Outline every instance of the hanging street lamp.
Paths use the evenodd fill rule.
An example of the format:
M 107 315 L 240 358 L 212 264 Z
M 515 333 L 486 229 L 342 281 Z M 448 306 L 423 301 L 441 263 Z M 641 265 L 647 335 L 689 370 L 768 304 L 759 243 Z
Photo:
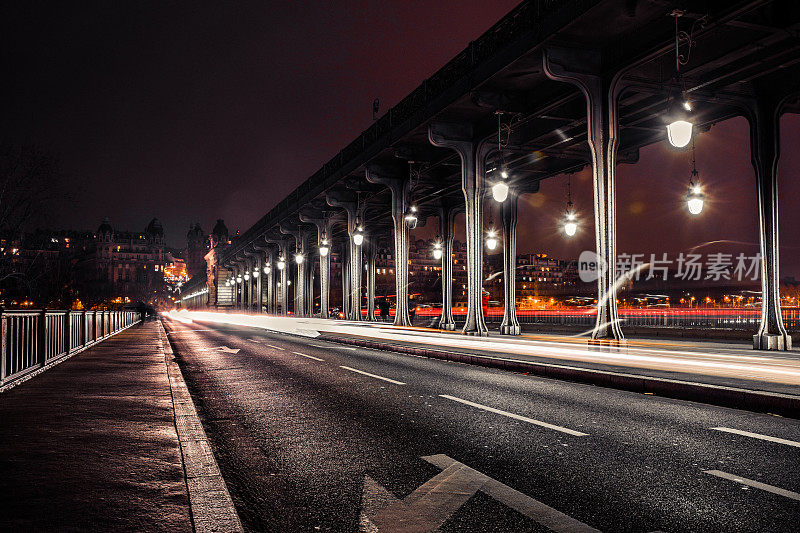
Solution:
M 443 254 L 441 242 L 437 241 L 434 244 L 433 251 L 432 253 L 435 260 L 441 260 Z
M 686 197 L 687 207 L 691 215 L 698 215 L 703 211 L 705 199 L 705 195 L 699 180 L 699 174 L 696 168 L 695 145 L 693 141 L 692 146 L 692 170 L 690 174 L 689 187 Z
M 486 246 L 490 250 L 496 250 L 499 240 L 496 233 L 495 229 L 490 229 L 487 233 L 485 241 Z
M 318 247 L 320 256 L 323 257 L 327 257 L 330 251 L 330 247 L 327 238 L 323 237 Z
M 415 229 L 418 223 L 417 210 L 416 206 L 411 206 L 409 210 L 404 217 L 404 219 L 409 229 Z
M 360 246 L 363 244 L 364 238 L 363 226 L 357 221 L 355 230 L 353 234 L 353 241 L 356 246 Z
M 264 275 L 265 274 L 270 274 L 271 272 L 271 268 L 272 268 L 270 263 L 267 263 L 263 268 Z
M 304 259 L 304 255 L 301 253 L 296 253 L 294 256 L 295 263 L 299 265 L 303 263 Z
M 277 268 L 282 271 L 283 270 L 285 269 L 286 264 L 285 260 L 283 256 L 280 256 L 277 263 Z

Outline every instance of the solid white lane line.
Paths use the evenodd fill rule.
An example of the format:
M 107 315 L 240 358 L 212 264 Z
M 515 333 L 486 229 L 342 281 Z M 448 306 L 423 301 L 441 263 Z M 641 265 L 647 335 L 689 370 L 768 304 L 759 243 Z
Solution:
M 753 438 L 787 445 L 796 447 L 800 447 L 800 442 L 759 434 L 725 427 L 714 427 L 713 430 L 735 434 Z
M 795 500 L 800 501 L 800 494 L 784 489 L 756 481 L 717 470 L 705 470 L 702 472 L 712 475 L 748 486 L 756 488 L 779 495 Z
M 511 418 L 565 433 L 575 436 L 589 436 L 588 434 L 548 423 L 512 413 L 473 402 L 452 396 L 440 394 L 439 396 L 457 402 L 497 414 L 503 415 Z
M 264 344 L 267 346 L 271 348 L 283 351 L 285 349 L 283 348 L 269 344 Z
M 314 360 L 322 362 L 324 362 L 324 359 L 298 352 L 291 352 L 294 354 L 298 355 Z
M 401 385 L 405 385 L 405 383 L 403 382 L 388 378 L 373 374 L 360 370 L 351 367 L 340 365 L 340 368 L 378 379 L 386 381 L 394 384 Z

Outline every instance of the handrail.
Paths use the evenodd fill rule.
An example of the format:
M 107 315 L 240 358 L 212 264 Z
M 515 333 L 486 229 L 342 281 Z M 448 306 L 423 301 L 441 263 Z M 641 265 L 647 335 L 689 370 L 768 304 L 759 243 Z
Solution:
M 85 349 L 142 320 L 141 313 L 137 311 L 76 311 L 43 309 L 21 311 L 0 309 L 0 387 L 21 379 L 55 362 Z

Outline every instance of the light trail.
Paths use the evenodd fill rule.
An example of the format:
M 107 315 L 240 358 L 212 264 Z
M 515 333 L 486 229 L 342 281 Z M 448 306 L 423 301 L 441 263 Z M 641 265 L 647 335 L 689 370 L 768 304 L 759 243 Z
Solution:
M 755 379 L 784 384 L 800 385 L 800 359 L 787 357 L 755 356 L 668 349 L 634 347 L 602 348 L 554 341 L 538 341 L 492 337 L 480 338 L 438 333 L 420 328 L 397 328 L 388 325 L 324 319 L 281 317 L 194 311 L 171 312 L 167 316 L 179 319 L 253 327 L 312 338 L 324 333 L 361 337 L 376 340 L 420 343 L 443 349 L 451 348 L 482 351 L 500 356 L 522 355 L 571 361 L 606 364 L 622 367 L 680 372 L 746 379 Z

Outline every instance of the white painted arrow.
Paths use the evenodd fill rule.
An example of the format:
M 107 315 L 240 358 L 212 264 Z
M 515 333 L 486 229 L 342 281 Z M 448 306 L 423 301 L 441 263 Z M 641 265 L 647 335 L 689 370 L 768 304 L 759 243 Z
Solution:
M 235 354 L 239 352 L 241 350 L 239 349 L 235 349 L 225 346 L 219 346 L 221 347 L 208 348 L 202 349 L 205 351 L 221 351 L 227 353 Z
M 499 482 L 445 455 L 440 454 L 422 458 L 443 470 L 402 500 L 396 499 L 392 494 L 369 477 L 365 475 L 360 526 L 361 533 L 394 532 L 422 533 L 435 531 L 479 490 L 498 501 L 537 522 L 552 531 L 576 533 L 599 533 L 597 530 Z

